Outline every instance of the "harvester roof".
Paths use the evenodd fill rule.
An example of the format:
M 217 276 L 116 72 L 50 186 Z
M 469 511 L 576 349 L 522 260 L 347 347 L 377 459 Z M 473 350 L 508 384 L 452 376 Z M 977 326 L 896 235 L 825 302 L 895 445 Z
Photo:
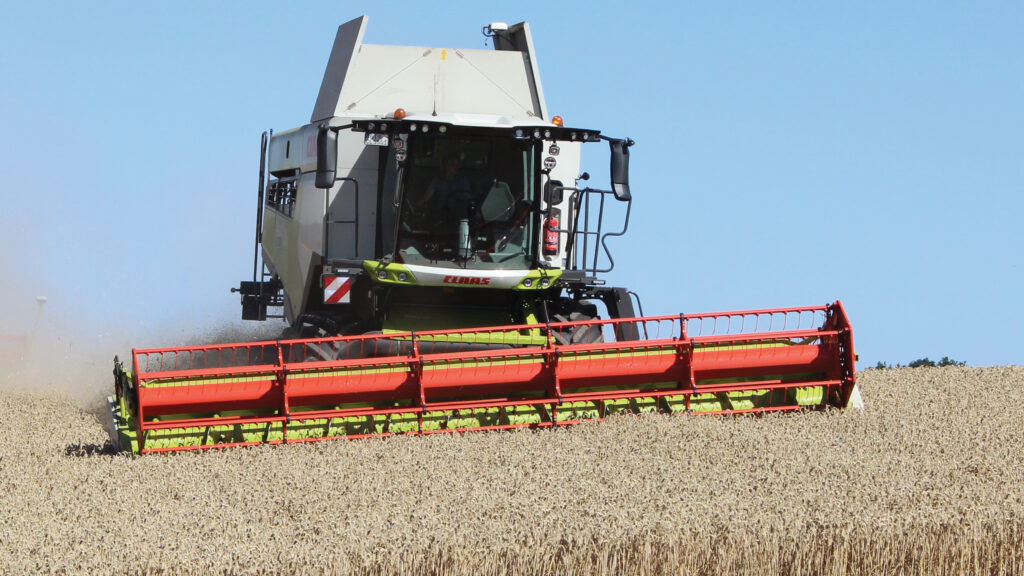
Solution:
M 547 114 L 528 26 L 525 22 L 511 26 L 493 41 L 495 50 L 439 48 L 363 44 L 362 40 L 368 17 L 362 16 L 339 27 L 311 119 L 314 123 L 334 117 L 356 117 L 375 116 L 385 111 L 403 108 L 413 115 L 487 115 L 499 118 L 527 119 L 543 122 Z

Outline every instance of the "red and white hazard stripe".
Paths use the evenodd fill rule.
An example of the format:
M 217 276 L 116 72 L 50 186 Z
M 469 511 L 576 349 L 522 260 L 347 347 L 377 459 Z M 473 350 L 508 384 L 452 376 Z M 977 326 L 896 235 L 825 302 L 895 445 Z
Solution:
M 323 276 L 324 292 L 324 303 L 328 304 L 343 303 L 350 303 L 350 294 L 353 278 L 345 276 Z

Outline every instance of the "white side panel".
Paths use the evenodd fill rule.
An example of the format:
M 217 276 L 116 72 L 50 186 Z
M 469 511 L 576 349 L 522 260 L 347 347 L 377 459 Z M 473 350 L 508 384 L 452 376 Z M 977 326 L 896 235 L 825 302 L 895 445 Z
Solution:
M 551 180 L 561 181 L 563 186 L 572 187 L 576 185 L 575 179 L 580 175 L 581 154 L 582 144 L 578 142 L 559 142 L 559 155 L 554 156 L 557 164 L 550 174 Z M 544 256 L 544 261 L 550 265 L 564 268 L 565 249 L 568 238 L 566 234 L 561 234 L 559 240 L 559 253 L 551 256 Z M 559 227 L 565 229 L 569 227 L 568 217 L 572 190 L 565 190 L 562 202 L 554 205 L 561 211 L 562 217 Z M 542 160 L 550 156 L 546 147 L 542 155 Z M 538 246 L 538 254 L 543 254 L 542 246 Z M 542 209 L 546 209 L 546 204 L 542 201 Z M 545 146 L 550 147 L 550 143 Z
M 457 113 L 474 113 L 536 118 L 542 116 L 542 111 L 536 108 L 531 90 L 530 76 L 532 69 L 524 53 L 514 51 L 450 50 L 439 68 L 438 112 Z
M 356 258 L 358 225 L 347 222 L 354 219 L 356 204 L 357 185 L 350 181 L 339 181 L 331 192 L 325 232 L 328 236 L 326 255 L 332 258 Z
M 302 163 L 305 152 L 305 144 L 306 134 L 303 127 L 293 129 L 273 134 L 270 143 L 268 153 L 268 168 L 271 173 L 278 173 L 299 168 Z
M 291 219 L 268 210 L 264 225 L 263 248 L 264 260 L 285 284 L 287 316 L 291 319 L 301 312 L 302 303 L 307 300 L 313 267 L 322 263 L 326 220 L 346 220 L 359 222 L 328 224 L 329 255 L 333 258 L 358 259 L 371 259 L 375 258 L 378 163 L 380 148 L 363 144 L 363 135 L 346 130 L 339 132 L 339 156 L 336 175 L 340 178 L 358 179 L 358 219 L 355 213 L 357 185 L 350 181 L 340 179 L 330 191 L 315 188 L 317 126 L 306 126 L 276 134 L 272 146 L 271 166 L 302 168 L 294 211 Z
M 503 50 L 518 51 L 523 53 L 530 67 L 532 76 L 531 89 L 534 93 L 534 106 L 539 112 L 539 117 L 544 119 L 548 118 L 536 55 L 533 44 L 529 25 L 526 21 L 509 27 L 508 35 L 496 35 L 492 38 L 495 50 Z
M 376 221 L 376 206 L 377 174 L 375 170 L 353 169 L 350 176 L 358 180 L 359 199 L 358 204 L 359 212 L 358 225 L 350 223 L 335 223 L 339 221 L 354 220 L 357 186 L 352 181 L 340 181 L 332 192 L 328 218 L 331 222 L 328 229 L 328 255 L 333 258 L 358 259 L 373 259 L 376 239 L 375 225 Z M 357 231 L 359 236 L 357 243 L 356 238 Z
M 304 188 L 299 192 L 308 195 L 300 201 L 309 208 L 302 211 L 300 240 L 308 246 L 317 254 L 323 256 L 325 212 L 325 206 L 328 220 L 335 221 L 358 220 L 358 224 L 352 223 L 330 223 L 328 233 L 328 255 L 333 258 L 360 259 L 370 259 L 375 258 L 377 190 L 379 147 L 364 146 L 362 133 L 343 130 L 338 133 L 338 145 L 337 178 L 355 178 L 359 184 L 340 179 L 329 192 L 312 187 L 312 179 L 309 188 Z M 303 179 L 312 178 L 316 168 L 316 126 L 306 125 L 304 141 L 308 140 L 302 165 Z M 358 203 L 359 211 L 357 220 L 355 213 L 357 187 L 359 195 Z M 356 238 L 358 230 L 358 253 Z
M 530 79 L 532 68 L 524 53 L 513 51 L 464 50 L 417 47 L 363 45 L 350 67 L 335 112 L 335 116 L 380 116 L 391 113 L 397 108 L 404 108 L 410 115 L 439 113 L 489 114 L 521 118 L 538 118 L 543 113 L 535 106 Z
M 323 199 L 324 190 L 315 189 L 315 171 L 300 175 L 298 196 L 296 204 L 295 219 L 299 224 L 297 243 L 286 256 L 294 255 L 297 260 L 298 269 L 291 288 L 286 284 L 285 289 L 293 300 L 293 305 L 298 310 L 306 300 L 309 279 L 312 266 L 319 263 L 319 259 L 314 256 L 321 251 L 324 206 Z M 301 295 L 301 302 L 294 302 Z M 301 282 L 301 288 L 294 287 Z
M 310 121 L 314 123 L 334 116 L 341 92 L 356 52 L 361 45 L 368 17 L 362 16 L 340 26 L 337 33 Z
M 432 109 L 437 54 L 430 48 L 418 47 L 363 45 L 342 90 L 335 112 L 336 116 L 377 116 L 388 115 L 401 106 L 411 114 L 415 111 L 430 113 Z
M 578 142 L 558 142 L 559 154 L 555 156 L 556 164 L 555 168 L 551 171 L 550 175 L 553 180 L 558 180 L 562 182 L 564 186 L 574 186 L 576 177 L 580 175 L 581 152 L 582 144 Z M 542 154 L 542 160 L 549 156 L 548 151 L 551 143 L 545 143 L 546 147 Z

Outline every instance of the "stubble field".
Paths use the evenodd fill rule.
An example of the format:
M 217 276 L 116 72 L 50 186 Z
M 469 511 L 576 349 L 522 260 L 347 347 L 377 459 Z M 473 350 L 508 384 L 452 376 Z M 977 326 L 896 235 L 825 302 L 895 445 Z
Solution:
M 42 388 L 27 389 L 15 378 L 0 387 L 0 573 L 9 574 L 763 574 L 1024 574 L 1024 367 L 867 370 L 859 374 L 866 409 L 758 417 L 631 416 L 558 430 L 361 440 L 134 458 L 105 451 L 106 432 L 96 416 L 63 393 Z

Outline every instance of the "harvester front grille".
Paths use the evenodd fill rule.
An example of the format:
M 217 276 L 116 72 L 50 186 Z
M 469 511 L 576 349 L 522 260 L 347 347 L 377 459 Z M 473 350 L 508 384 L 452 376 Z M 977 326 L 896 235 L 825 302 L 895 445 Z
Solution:
M 852 332 L 839 302 L 827 306 L 513 326 L 158 349 L 133 351 L 131 378 L 121 378 L 115 410 L 121 447 L 142 453 L 385 435 L 560 426 L 622 412 L 727 413 L 783 411 L 846 405 L 854 385 Z M 591 334 L 586 343 L 559 344 L 579 333 Z

